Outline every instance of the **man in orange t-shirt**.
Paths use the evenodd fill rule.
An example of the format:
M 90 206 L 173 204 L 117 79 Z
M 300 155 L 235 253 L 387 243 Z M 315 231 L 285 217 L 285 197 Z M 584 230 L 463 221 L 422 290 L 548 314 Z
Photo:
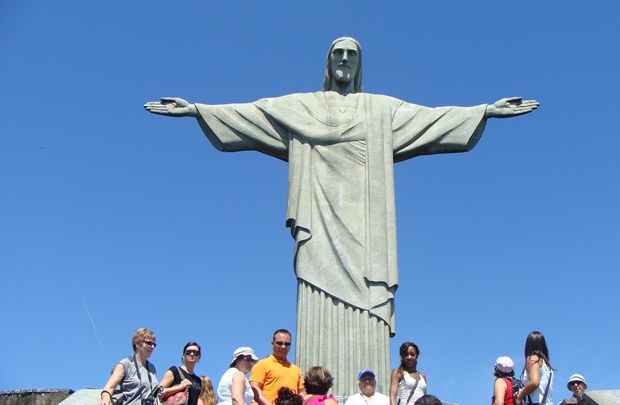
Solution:
M 274 332 L 272 339 L 272 355 L 258 361 L 252 369 L 251 374 L 250 383 L 252 387 L 257 395 L 257 400 L 260 405 L 272 405 L 277 397 L 278 390 L 282 387 L 286 387 L 298 394 L 303 394 L 303 379 L 300 368 L 288 361 L 287 357 L 291 344 L 291 333 L 285 329 L 279 329 Z

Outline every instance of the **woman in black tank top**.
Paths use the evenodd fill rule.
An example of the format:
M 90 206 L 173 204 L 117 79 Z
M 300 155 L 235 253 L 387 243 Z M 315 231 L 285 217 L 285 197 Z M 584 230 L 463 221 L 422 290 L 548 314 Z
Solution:
M 189 342 L 183 347 L 182 366 L 172 366 L 165 372 L 160 385 L 164 388 L 162 395 L 164 399 L 183 392 L 187 392 L 188 400 L 186 405 L 197 405 L 202 387 L 201 378 L 194 373 L 195 367 L 201 356 L 201 349 L 199 344 L 195 342 Z

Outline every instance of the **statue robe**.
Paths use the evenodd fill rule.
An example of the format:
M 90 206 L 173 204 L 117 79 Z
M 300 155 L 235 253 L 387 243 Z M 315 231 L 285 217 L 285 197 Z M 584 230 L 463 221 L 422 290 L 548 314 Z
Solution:
M 393 301 L 398 282 L 393 169 L 394 163 L 419 155 L 466 151 L 473 147 L 482 133 L 486 106 L 426 108 L 386 96 L 363 93 L 350 94 L 345 97 L 355 106 L 353 113 L 343 117 L 338 103 L 330 104 L 325 92 L 314 92 L 258 100 L 253 103 L 218 105 L 197 105 L 199 122 L 206 136 L 217 149 L 224 151 L 255 150 L 289 162 L 289 186 L 286 222 L 296 243 L 294 266 L 299 283 L 297 355 L 299 366 L 325 365 L 336 374 L 334 392 L 343 396 L 356 392 L 355 373 L 362 367 L 374 368 L 378 373 L 378 388 L 387 393 L 386 381 L 389 374 L 389 336 L 395 333 Z M 388 352 L 378 359 L 376 351 Z

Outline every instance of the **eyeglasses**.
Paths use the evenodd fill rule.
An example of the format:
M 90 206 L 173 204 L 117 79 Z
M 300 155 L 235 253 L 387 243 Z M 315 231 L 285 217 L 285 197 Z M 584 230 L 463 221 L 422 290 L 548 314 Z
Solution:
M 272 342 L 276 345 L 283 347 L 289 347 L 291 346 L 291 342 L 276 341 Z
M 144 340 L 143 342 L 144 344 L 154 348 L 157 346 L 156 342 L 152 341 Z
M 190 356 L 199 356 L 201 355 L 200 351 L 196 350 L 186 350 L 185 353 L 185 355 Z
M 577 386 L 583 384 L 581 381 L 572 381 L 568 384 L 571 386 Z
M 252 356 L 250 355 L 241 355 L 237 357 L 239 358 L 237 359 L 242 360 L 246 360 L 250 361 L 253 360 Z

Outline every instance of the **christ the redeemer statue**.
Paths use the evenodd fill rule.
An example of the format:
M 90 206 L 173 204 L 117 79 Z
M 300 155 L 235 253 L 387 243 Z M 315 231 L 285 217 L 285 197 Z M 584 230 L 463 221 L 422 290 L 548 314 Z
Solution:
M 345 396 L 358 391 L 355 380 L 357 371 L 365 367 L 375 369 L 379 390 L 386 393 L 390 366 L 389 337 L 395 335 L 394 314 L 394 297 L 398 284 L 393 167 L 395 163 L 421 155 L 469 151 L 482 135 L 486 119 L 511 117 L 529 113 L 538 107 L 538 102 L 514 97 L 472 107 L 424 107 L 387 96 L 362 92 L 362 48 L 356 40 L 345 37 L 334 40 L 328 51 L 323 91 L 262 99 L 252 103 L 217 105 L 193 104 L 179 98 L 162 98 L 160 102 L 149 102 L 144 105 L 148 112 L 175 117 L 196 117 L 205 135 L 217 149 L 228 152 L 254 150 L 289 162 L 289 185 L 286 224 L 295 240 L 294 269 L 298 282 L 296 363 L 304 370 L 315 365 L 326 366 L 334 375 L 333 394 Z

